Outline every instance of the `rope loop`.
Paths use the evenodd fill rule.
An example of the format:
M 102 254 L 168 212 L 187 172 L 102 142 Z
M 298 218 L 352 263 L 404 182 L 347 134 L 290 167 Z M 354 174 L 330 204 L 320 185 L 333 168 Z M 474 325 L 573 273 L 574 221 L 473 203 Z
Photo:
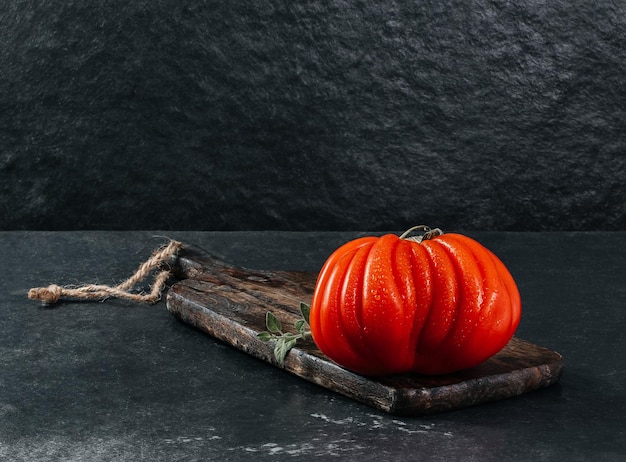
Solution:
M 171 240 L 168 244 L 156 249 L 148 260 L 140 265 L 132 276 L 116 286 L 90 284 L 78 286 L 61 286 L 54 284 L 44 287 L 31 288 L 28 292 L 28 299 L 41 301 L 44 305 L 53 305 L 63 298 L 83 299 L 87 300 L 104 299 L 111 297 L 146 303 L 155 303 L 160 300 L 165 285 L 172 273 L 172 269 L 163 269 L 155 275 L 154 280 L 149 293 L 131 293 L 130 291 L 136 284 L 144 279 L 155 269 L 164 267 L 177 253 L 184 245 L 180 242 Z

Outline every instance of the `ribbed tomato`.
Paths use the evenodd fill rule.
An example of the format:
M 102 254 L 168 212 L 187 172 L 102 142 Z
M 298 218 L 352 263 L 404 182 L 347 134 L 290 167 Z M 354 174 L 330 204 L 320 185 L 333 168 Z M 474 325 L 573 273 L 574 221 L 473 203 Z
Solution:
M 322 352 L 341 366 L 364 375 L 385 375 L 403 373 L 443 374 L 470 368 L 483 362 L 502 349 L 512 337 L 520 321 L 521 305 L 519 291 L 508 269 L 491 251 L 467 236 L 421 227 L 426 233 L 416 239 L 387 234 L 381 237 L 363 237 L 344 244 L 329 257 L 319 274 L 310 310 L 309 322 L 313 339 Z

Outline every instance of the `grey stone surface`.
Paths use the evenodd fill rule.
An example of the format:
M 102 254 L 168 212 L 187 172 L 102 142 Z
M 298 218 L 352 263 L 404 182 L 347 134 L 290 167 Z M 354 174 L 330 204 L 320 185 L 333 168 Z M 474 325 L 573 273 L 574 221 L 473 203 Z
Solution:
M 626 86 L 626 7 L 621 2 L 546 2 L 428 1 L 360 2 L 192 1 L 32 2 L 8 0 L 0 9 L 0 229 L 273 229 L 296 230 L 400 229 L 423 222 L 448 229 L 525 230 L 626 230 Z
M 523 315 L 517 336 L 562 353 L 566 367 L 558 385 L 519 397 L 429 417 L 409 418 L 390 416 L 291 375 L 224 344 L 183 323 L 168 313 L 163 301 L 152 307 L 114 300 L 61 304 L 49 309 L 25 298 L 29 287 L 58 283 L 117 283 L 127 278 L 162 240 L 150 232 L 1 232 L 0 327 L 0 459 L 14 462 L 83 461 L 250 461 L 288 460 L 411 461 L 623 461 L 626 456 L 626 389 L 623 378 L 626 371 L 624 326 L 626 233 L 477 233 L 472 235 L 503 259 L 516 279 L 523 299 Z M 170 237 L 200 246 L 230 262 L 262 269 L 318 270 L 330 251 L 355 233 L 226 233 L 172 232 Z

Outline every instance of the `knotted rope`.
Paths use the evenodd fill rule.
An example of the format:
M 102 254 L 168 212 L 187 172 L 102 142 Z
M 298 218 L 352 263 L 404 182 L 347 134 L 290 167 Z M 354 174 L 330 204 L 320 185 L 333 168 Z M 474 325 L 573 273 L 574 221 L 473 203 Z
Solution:
M 172 273 L 171 269 L 163 269 L 156 274 L 149 293 L 131 293 L 130 291 L 137 283 L 141 281 L 153 270 L 163 266 L 183 247 L 182 243 L 172 240 L 167 245 L 157 249 L 147 261 L 141 264 L 134 274 L 130 278 L 115 286 L 91 284 L 76 286 L 60 286 L 53 284 L 47 287 L 31 288 L 28 293 L 29 299 L 42 301 L 46 305 L 54 304 L 62 298 L 91 299 L 102 299 L 113 297 L 147 303 L 156 303 L 161 297 L 162 290 Z

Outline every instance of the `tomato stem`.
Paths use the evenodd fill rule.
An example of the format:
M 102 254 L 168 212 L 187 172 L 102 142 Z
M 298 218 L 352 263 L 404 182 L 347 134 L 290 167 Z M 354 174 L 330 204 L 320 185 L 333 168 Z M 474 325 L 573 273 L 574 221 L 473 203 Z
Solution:
M 410 228 L 401 235 L 399 239 L 411 240 L 420 243 L 424 240 L 428 240 L 440 235 L 444 234 L 440 228 L 436 228 L 432 229 L 426 225 L 418 225 Z M 423 231 L 423 235 L 408 237 L 411 233 L 418 230 Z

